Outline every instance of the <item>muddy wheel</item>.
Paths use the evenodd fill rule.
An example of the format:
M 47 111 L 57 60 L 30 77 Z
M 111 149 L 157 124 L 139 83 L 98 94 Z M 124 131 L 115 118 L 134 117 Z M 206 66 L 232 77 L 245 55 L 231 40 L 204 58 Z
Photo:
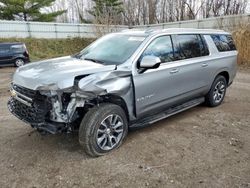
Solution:
M 128 132 L 128 125 L 127 118 L 125 114 L 123 109 L 119 106 L 114 104 L 104 103 L 89 110 L 83 119 L 80 125 L 79 132 L 79 141 L 82 146 L 87 154 L 95 157 L 104 155 L 117 148 L 121 145 Z
M 216 77 L 213 83 L 209 92 L 206 97 L 206 104 L 211 107 L 215 107 L 219 105 L 223 102 L 226 92 L 227 87 L 227 83 L 225 77 L 220 75 Z

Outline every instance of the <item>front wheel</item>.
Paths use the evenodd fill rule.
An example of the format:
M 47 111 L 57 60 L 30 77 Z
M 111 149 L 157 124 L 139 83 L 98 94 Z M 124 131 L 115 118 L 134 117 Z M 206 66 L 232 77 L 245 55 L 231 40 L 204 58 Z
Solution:
M 224 76 L 219 75 L 219 76 L 216 77 L 213 83 L 209 92 L 206 96 L 206 101 L 207 105 L 211 107 L 215 107 L 219 105 L 223 102 L 226 92 L 227 86 L 227 82 Z
M 114 104 L 104 103 L 89 110 L 83 119 L 80 125 L 79 132 L 79 141 L 82 146 L 87 154 L 94 157 L 101 156 L 119 147 L 122 143 L 127 134 L 128 130 L 128 121 L 123 109 L 119 106 Z

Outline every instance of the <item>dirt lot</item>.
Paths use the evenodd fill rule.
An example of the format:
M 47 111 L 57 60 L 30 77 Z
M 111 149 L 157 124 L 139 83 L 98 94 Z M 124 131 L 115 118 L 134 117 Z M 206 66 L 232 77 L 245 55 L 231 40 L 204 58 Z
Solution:
M 250 187 L 250 71 L 239 71 L 235 81 L 228 91 L 225 101 L 219 108 L 208 108 L 204 106 L 197 107 L 157 123 L 152 126 L 136 131 L 130 132 L 124 144 L 116 151 L 106 156 L 98 158 L 91 158 L 85 155 L 78 143 L 77 135 L 57 135 L 41 136 L 31 128 L 17 119 L 8 112 L 6 105 L 8 97 L 7 86 L 14 68 L 0 68 L 0 183 L 1 187 L 119 187 L 219 187 Z

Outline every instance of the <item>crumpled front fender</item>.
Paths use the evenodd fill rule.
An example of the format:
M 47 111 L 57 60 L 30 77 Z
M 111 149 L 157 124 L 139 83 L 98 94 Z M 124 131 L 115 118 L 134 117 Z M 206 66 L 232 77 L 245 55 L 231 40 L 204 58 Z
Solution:
M 91 75 L 84 78 L 79 81 L 78 86 L 81 92 L 82 91 L 87 93 L 91 93 L 94 96 L 109 94 L 116 94 L 121 96 L 127 94 L 128 90 L 132 89 L 131 71 L 114 71 L 110 72 L 103 72 Z
M 110 95 L 114 95 L 119 97 L 123 99 L 126 104 L 130 119 L 134 119 L 134 111 L 133 113 L 134 105 L 134 91 L 133 86 L 132 75 L 131 71 L 127 71 L 113 70 L 115 71 L 107 72 L 103 72 L 91 75 L 88 76 L 81 79 L 78 84 L 79 90 L 78 92 L 82 93 L 84 96 L 88 96 L 90 98 L 94 98 L 99 96 Z

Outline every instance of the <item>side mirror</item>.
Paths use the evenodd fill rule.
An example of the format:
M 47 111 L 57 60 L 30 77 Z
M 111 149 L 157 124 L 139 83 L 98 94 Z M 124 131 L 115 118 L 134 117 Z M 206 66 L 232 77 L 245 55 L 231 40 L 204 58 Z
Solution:
M 140 64 L 140 68 L 155 68 L 160 65 L 161 61 L 159 57 L 153 56 L 144 56 L 141 61 Z

